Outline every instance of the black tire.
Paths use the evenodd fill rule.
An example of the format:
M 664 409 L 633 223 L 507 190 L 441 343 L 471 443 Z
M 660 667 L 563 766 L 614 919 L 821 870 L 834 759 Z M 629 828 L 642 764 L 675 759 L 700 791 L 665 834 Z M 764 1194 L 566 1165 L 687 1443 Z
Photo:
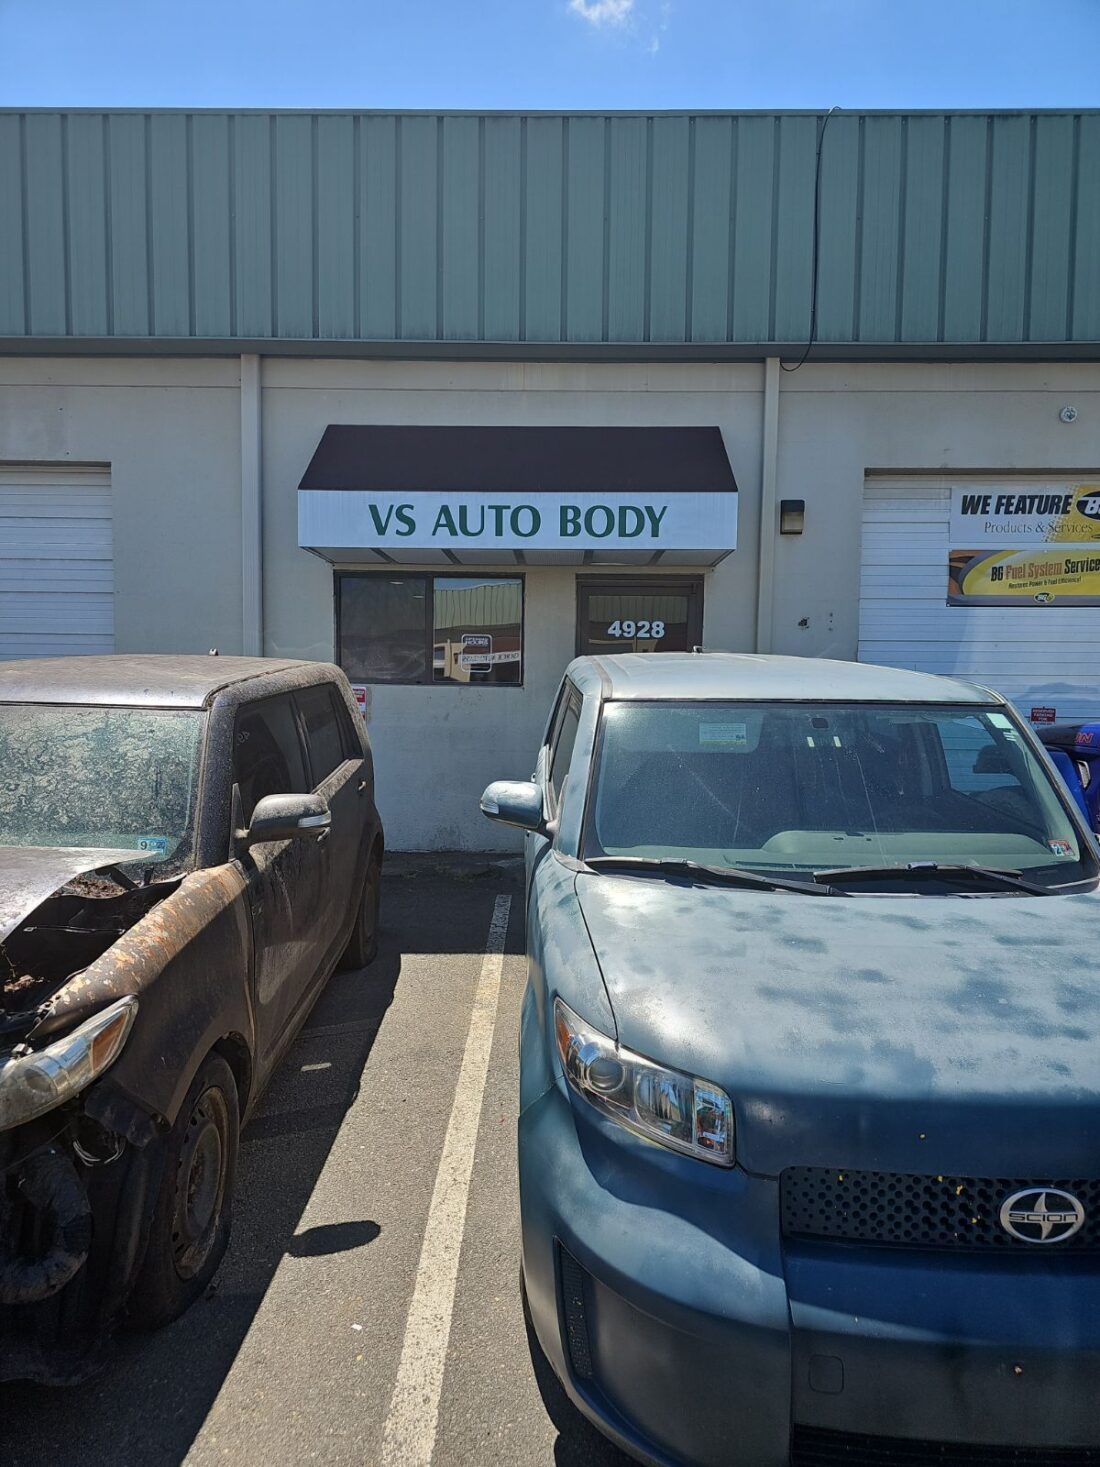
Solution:
M 382 860 L 380 852 L 376 849 L 372 852 L 352 934 L 340 962 L 341 970 L 356 970 L 369 966 L 377 956 L 380 920 Z
M 204 1293 L 215 1274 L 228 1245 L 240 1126 L 238 1093 L 231 1068 L 219 1054 L 208 1054 L 193 1082 L 167 1141 L 164 1172 L 152 1221 L 146 1254 L 128 1306 L 130 1321 L 139 1328 L 155 1328 L 179 1317 Z

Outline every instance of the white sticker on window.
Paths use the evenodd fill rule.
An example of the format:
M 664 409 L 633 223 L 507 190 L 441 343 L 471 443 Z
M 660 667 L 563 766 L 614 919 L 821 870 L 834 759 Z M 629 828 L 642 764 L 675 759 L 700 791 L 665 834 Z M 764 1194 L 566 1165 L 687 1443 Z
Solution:
M 990 724 L 1002 730 L 1012 730 L 1013 726 L 1010 719 L 1004 714 L 997 712 L 992 712 L 988 715 Z
M 721 724 L 699 724 L 699 743 L 709 747 L 746 748 L 748 741 L 746 723 L 723 723 Z

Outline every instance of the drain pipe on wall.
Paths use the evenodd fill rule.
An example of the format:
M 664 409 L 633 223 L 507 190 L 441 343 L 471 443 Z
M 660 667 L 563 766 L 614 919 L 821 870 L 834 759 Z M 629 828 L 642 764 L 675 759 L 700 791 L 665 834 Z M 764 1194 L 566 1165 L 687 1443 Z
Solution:
M 259 354 L 242 354 L 240 361 L 242 562 L 242 653 L 247 656 L 262 656 L 264 650 L 262 593 L 261 360 Z
M 780 362 L 778 356 L 765 359 L 762 442 L 762 468 L 758 556 L 758 586 L 755 649 L 757 653 L 769 653 L 772 644 L 776 521 L 778 430 L 780 375 Z

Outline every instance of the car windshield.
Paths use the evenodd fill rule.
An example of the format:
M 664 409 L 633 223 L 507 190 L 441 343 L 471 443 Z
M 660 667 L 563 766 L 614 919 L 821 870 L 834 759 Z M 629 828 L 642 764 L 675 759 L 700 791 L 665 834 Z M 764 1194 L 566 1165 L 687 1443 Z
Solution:
M 0 706 L 0 767 L 4 775 L 0 792 L 0 845 L 121 848 L 134 851 L 133 862 L 119 863 L 142 870 L 155 865 L 178 868 L 190 859 L 198 769 L 204 714 L 189 711 L 11 704 Z
M 887 891 L 893 875 L 880 868 L 901 866 L 904 885 L 906 864 L 963 865 L 1026 873 L 1029 882 L 1054 887 L 1096 878 L 1096 866 L 1046 771 L 1012 718 L 1002 709 L 967 705 L 621 702 L 607 703 L 602 718 L 584 848 L 585 858 L 606 855 L 688 859 L 707 864 L 790 874 L 876 867 Z M 934 890 L 936 883 L 909 881 L 911 889 Z

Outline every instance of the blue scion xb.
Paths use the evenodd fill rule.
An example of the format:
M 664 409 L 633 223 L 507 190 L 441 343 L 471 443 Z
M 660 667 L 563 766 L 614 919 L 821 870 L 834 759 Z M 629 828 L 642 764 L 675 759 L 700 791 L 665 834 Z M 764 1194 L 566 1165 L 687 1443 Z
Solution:
M 533 1330 L 575 1405 L 641 1462 L 813 1467 L 862 1463 L 1071 1464 L 1100 1462 L 1100 911 L 1097 846 L 1035 735 L 996 693 L 928 675 L 826 661 L 706 654 L 581 658 L 567 669 L 531 783 L 494 783 L 481 801 L 486 816 L 527 830 L 529 983 L 522 1015 L 519 1148 L 524 1276 Z

